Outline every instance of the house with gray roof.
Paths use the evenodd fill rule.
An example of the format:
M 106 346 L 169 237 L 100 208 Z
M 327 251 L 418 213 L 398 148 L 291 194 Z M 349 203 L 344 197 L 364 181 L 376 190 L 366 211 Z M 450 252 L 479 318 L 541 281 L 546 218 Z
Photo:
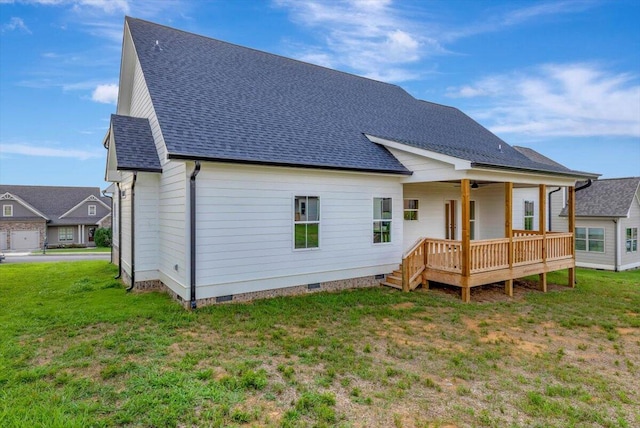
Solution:
M 42 249 L 46 241 L 50 248 L 69 246 L 94 246 L 94 232 L 101 227 L 111 227 L 111 199 L 102 195 L 99 188 L 95 187 L 31 186 L 0 184 L 0 203 L 2 210 L 0 217 L 0 250 L 18 251 Z
M 597 174 L 572 170 L 522 153 L 455 108 L 416 99 L 400 87 L 128 17 L 124 22 L 118 104 L 103 142 L 106 153 L 106 180 L 116 185 L 113 195 L 114 229 L 114 260 L 130 289 L 162 288 L 187 307 L 267 296 L 383 284 L 407 291 L 436 281 L 460 287 L 462 299 L 469 301 L 473 286 L 501 282 L 511 294 L 514 278 L 539 273 L 542 290 L 546 287 L 546 272 L 568 268 L 572 285 L 575 264 L 572 233 L 547 233 L 546 209 L 540 209 L 534 230 L 522 231 L 512 226 L 513 189 L 532 188 L 542 195 L 550 185 L 565 188 L 571 196 L 577 180 L 596 178 Z
M 640 267 L 640 252 L 638 252 L 638 232 L 640 228 L 640 177 L 604 179 L 596 180 L 576 193 L 575 206 L 575 231 L 576 265 L 582 267 L 621 271 Z M 558 223 L 560 227 L 566 230 L 568 211 L 564 206 L 559 213 Z

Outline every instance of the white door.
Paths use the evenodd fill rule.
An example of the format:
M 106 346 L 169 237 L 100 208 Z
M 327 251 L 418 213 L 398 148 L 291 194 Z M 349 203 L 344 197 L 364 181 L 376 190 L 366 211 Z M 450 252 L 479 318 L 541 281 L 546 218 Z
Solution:
M 28 231 L 11 231 L 11 250 L 33 250 L 39 248 L 39 232 L 36 230 L 32 230 Z
M 7 248 L 7 231 L 0 231 L 0 250 L 6 250 Z

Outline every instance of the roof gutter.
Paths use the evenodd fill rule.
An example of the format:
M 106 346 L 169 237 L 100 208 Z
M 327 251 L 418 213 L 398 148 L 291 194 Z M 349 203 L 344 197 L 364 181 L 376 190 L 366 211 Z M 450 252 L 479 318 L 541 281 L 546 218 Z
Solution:
M 601 174 L 597 174 L 580 171 L 561 171 L 543 170 L 528 168 L 515 167 L 500 165 L 496 165 L 484 163 L 476 162 L 471 163 L 472 168 L 487 168 L 491 169 L 502 170 L 519 171 L 529 173 L 535 173 L 549 175 L 557 175 L 571 177 L 575 178 L 576 177 L 588 179 L 590 182 L 592 178 L 597 178 Z
M 589 178 L 585 184 L 581 186 L 575 188 L 575 192 L 585 189 L 591 186 L 592 184 L 592 180 Z
M 190 309 L 197 309 L 196 286 L 196 255 L 197 257 L 196 248 L 196 178 L 201 168 L 200 161 L 196 160 L 194 169 L 190 177 Z
M 406 171 L 392 170 L 363 169 L 356 168 L 326 165 L 321 165 L 301 164 L 282 162 L 250 160 L 222 158 L 203 156 L 188 155 L 172 153 L 167 153 L 167 159 L 194 161 L 201 161 L 227 163 L 266 166 L 293 168 L 328 170 L 366 173 L 385 174 L 399 176 L 410 176 L 414 172 L 407 170 Z
M 138 172 L 134 170 L 133 175 L 133 179 L 131 189 L 131 276 L 131 282 L 130 286 L 125 290 L 129 292 L 134 288 L 135 284 L 135 188 L 137 177 Z
M 558 188 L 549 192 L 548 193 L 548 207 L 549 231 L 552 231 L 552 200 L 551 195 L 556 192 L 560 191 L 563 187 L 558 187 Z
M 117 215 L 118 235 L 118 275 L 113 279 L 120 279 L 122 274 L 122 221 L 121 223 L 122 215 L 122 200 L 120 184 L 118 181 L 116 184 L 118 191 L 118 211 Z M 112 257 L 113 261 L 113 241 L 111 247 Z

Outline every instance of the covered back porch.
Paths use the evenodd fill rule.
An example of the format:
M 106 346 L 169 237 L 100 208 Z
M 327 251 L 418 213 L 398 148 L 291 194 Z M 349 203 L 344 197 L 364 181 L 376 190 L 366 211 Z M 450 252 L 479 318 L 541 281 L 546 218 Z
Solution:
M 514 182 L 490 183 L 494 191 L 483 196 L 472 196 L 472 183 L 470 179 L 459 179 L 459 216 L 456 212 L 455 200 L 443 201 L 445 218 L 444 237 L 420 236 L 404 255 L 399 269 L 387 277 L 383 284 L 408 291 L 421 286 L 428 287 L 430 282 L 442 283 L 460 287 L 462 300 L 466 302 L 471 301 L 471 287 L 496 283 L 504 283 L 505 293 L 513 296 L 513 279 L 539 274 L 539 288 L 545 292 L 547 288 L 547 273 L 568 268 L 569 286 L 573 287 L 575 282 L 574 229 L 575 215 L 574 186 L 567 186 L 568 223 L 567 232 L 554 232 L 547 230 L 548 210 L 547 184 L 537 184 L 537 211 L 524 223 L 532 229 L 533 218 L 537 219 L 537 230 L 516 229 L 513 224 L 514 212 Z M 493 217 L 493 230 L 481 234 L 482 219 L 477 216 L 478 204 L 484 204 L 484 214 Z M 475 238 L 499 233 L 504 236 L 498 238 L 480 239 Z M 503 231 L 494 230 L 503 217 L 504 221 Z M 498 200 L 495 195 L 500 193 L 504 194 L 503 201 Z M 503 192 L 496 192 L 497 186 L 503 186 Z

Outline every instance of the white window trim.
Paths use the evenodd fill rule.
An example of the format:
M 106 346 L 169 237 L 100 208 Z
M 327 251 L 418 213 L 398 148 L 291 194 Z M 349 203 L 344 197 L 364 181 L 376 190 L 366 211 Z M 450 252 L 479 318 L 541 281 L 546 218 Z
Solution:
M 292 250 L 296 252 L 301 251 L 318 251 L 321 247 L 321 238 L 322 228 L 320 224 L 322 219 L 321 204 L 321 196 L 312 194 L 303 195 L 299 194 L 295 194 L 292 198 L 293 207 L 292 212 L 293 212 L 292 233 Z M 296 248 L 295 235 L 295 226 L 298 224 L 318 224 L 318 246 L 316 247 Z M 308 198 L 318 198 L 318 221 L 304 221 L 296 220 L 295 217 L 297 207 L 296 206 L 296 198 L 303 198 L 301 197 L 307 198 L 306 206 L 308 211 Z
M 372 245 L 376 246 L 381 245 L 389 245 L 393 243 L 394 236 L 393 229 L 393 196 L 375 196 L 372 198 L 371 213 L 372 217 L 371 228 L 371 241 Z M 378 219 L 374 217 L 375 199 L 391 199 L 391 219 Z M 389 228 L 390 240 L 387 242 L 375 242 L 375 238 L 374 225 L 375 222 L 389 222 Z
M 97 205 L 88 205 L 88 216 L 96 216 L 97 214 Z
M 2 211 L 3 217 L 13 217 L 13 205 L 3 205 L 3 209 Z M 9 212 L 7 215 L 6 209 L 9 208 Z
M 582 253 L 586 253 L 605 254 L 606 252 L 606 228 L 602 227 L 588 227 L 576 226 L 574 230 L 574 240 L 577 242 L 578 238 L 575 238 L 577 234 L 575 230 L 579 228 L 585 229 L 585 238 L 579 240 L 585 240 L 585 250 L 581 250 L 577 249 L 574 250 Z M 603 251 L 596 251 L 590 250 L 589 245 L 589 229 L 603 229 L 603 236 L 602 240 L 603 246 Z M 574 246 L 575 248 L 575 243 Z

